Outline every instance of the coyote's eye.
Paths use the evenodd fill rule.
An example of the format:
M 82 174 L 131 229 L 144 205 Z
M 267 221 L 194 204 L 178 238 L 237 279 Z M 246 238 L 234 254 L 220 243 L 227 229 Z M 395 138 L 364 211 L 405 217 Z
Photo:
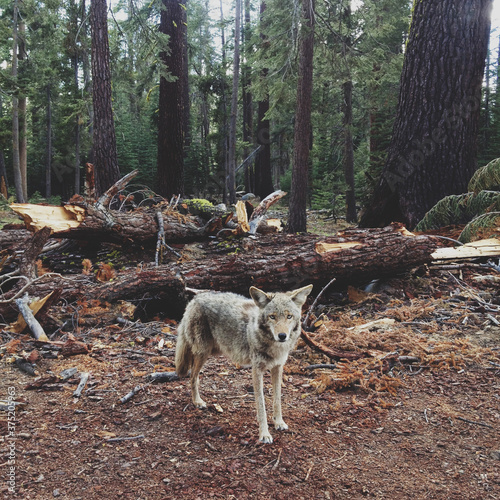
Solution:
M 287 319 L 292 319 L 292 315 L 288 314 L 287 317 Z
M 276 316 L 274 314 L 270 314 L 272 315 L 269 315 L 269 319 L 274 320 L 276 319 Z

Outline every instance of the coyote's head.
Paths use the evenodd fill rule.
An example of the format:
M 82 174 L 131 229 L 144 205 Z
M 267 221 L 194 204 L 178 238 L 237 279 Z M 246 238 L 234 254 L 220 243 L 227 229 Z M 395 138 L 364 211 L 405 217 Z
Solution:
M 300 333 L 299 327 L 301 314 L 301 309 L 314 285 L 308 285 L 308 286 L 292 291 L 284 293 L 266 293 L 255 287 L 251 287 L 249 291 L 252 298 L 256 304 L 260 308 L 259 327 L 262 329 L 271 333 L 275 342 L 285 342 L 292 338 L 293 343 L 297 340 Z

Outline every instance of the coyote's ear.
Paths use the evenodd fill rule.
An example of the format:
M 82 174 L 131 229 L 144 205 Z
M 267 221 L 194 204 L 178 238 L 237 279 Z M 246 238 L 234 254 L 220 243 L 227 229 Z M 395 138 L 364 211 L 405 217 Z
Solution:
M 292 300 L 298 307 L 302 307 L 313 288 L 312 284 L 305 287 L 289 292 L 289 294 Z
M 271 301 L 271 297 L 261 290 L 257 288 L 252 286 L 249 290 L 250 295 L 256 304 L 259 308 L 263 308 Z

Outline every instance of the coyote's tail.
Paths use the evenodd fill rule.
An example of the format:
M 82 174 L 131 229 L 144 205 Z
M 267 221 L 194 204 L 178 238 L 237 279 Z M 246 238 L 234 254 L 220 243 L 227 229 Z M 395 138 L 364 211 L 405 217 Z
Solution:
M 193 357 L 191 347 L 189 343 L 185 337 L 183 330 L 182 325 L 180 325 L 177 332 L 177 341 L 175 357 L 176 372 L 179 377 L 185 377 L 192 365 Z

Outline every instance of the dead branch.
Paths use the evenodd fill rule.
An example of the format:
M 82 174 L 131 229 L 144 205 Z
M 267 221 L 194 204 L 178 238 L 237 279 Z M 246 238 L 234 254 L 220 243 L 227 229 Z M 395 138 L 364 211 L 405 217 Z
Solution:
M 80 381 L 78 385 L 76 390 L 73 392 L 73 396 L 77 398 L 79 398 L 81 395 L 87 383 L 90 376 L 90 373 L 86 372 L 82 372 L 80 376 Z
M 493 429 L 494 428 L 492 425 L 481 422 L 471 421 L 471 420 L 458 416 L 460 417 L 456 417 L 460 420 L 470 424 L 477 425 Z
M 36 340 L 45 341 L 49 341 L 48 337 L 40 324 L 36 319 L 28 304 L 29 298 L 27 294 L 21 299 L 16 299 L 16 304 L 25 321 L 27 325 L 30 329 L 33 335 Z
M 335 364 L 331 364 L 325 363 L 323 364 L 316 364 L 310 365 L 306 367 L 307 370 L 326 369 L 336 369 L 337 367 L 337 365 Z
M 306 332 L 302 328 L 301 333 L 301 339 L 310 347 L 316 351 L 321 353 L 325 355 L 331 359 L 339 360 L 346 359 L 351 361 L 365 357 L 369 356 L 367 353 L 348 351 L 332 349 L 314 341 L 310 338 Z
M 274 204 L 287 194 L 286 192 L 279 190 L 272 193 L 263 199 L 253 212 L 250 217 L 249 222 L 249 234 L 251 235 L 256 233 L 260 223 L 264 218 L 266 213 L 270 206 Z
M 134 397 L 134 396 L 145 388 L 148 384 L 144 385 L 139 385 L 135 387 L 131 391 L 121 398 L 119 400 L 120 404 L 124 404 Z
M 50 236 L 51 231 L 49 227 L 44 227 L 33 234 L 29 240 L 22 243 L 24 251 L 21 254 L 19 265 L 19 273 L 31 279 L 36 278 L 36 260 Z
M 118 192 L 123 190 L 130 181 L 138 175 L 139 171 L 137 169 L 127 174 L 119 180 L 104 193 L 99 199 L 96 204 L 97 207 L 101 207 L 108 208 L 113 198 Z
M 325 285 L 316 297 L 308 311 L 305 318 L 302 323 L 302 328 L 306 329 L 308 327 L 308 323 L 310 315 L 315 308 L 320 298 L 328 287 L 336 281 L 336 278 L 332 278 L 328 283 L 329 284 Z
M 140 435 L 134 436 L 120 437 L 105 439 L 106 442 L 118 442 L 128 440 L 144 439 L 146 437 L 142 434 Z
M 155 372 L 148 375 L 147 378 L 149 381 L 158 383 L 163 382 L 167 382 L 179 380 L 179 378 L 176 372 Z

